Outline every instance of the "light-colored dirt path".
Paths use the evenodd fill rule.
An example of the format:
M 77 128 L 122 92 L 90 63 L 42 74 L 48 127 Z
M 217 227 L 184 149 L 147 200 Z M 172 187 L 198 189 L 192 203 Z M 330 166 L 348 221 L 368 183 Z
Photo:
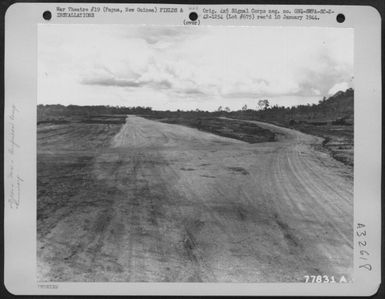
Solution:
M 330 158 L 328 154 L 314 150 L 314 145 L 321 143 L 320 138 L 265 123 L 257 124 L 278 133 L 278 142 L 251 144 L 206 133 L 186 127 L 156 122 L 129 115 L 127 122 L 113 139 L 110 147 L 97 155 L 91 171 L 95 181 L 111 191 L 105 199 L 92 190 L 82 190 L 76 196 L 89 198 L 89 206 L 52 214 L 56 224 L 38 241 L 39 280 L 76 281 L 122 281 L 267 282 L 304 281 L 304 275 L 334 275 L 337 279 L 342 275 L 351 280 L 353 257 L 353 184 L 344 165 Z

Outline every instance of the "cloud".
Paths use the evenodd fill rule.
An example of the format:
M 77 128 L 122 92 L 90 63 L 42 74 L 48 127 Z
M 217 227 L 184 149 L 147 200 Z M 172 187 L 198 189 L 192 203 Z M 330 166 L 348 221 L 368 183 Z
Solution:
M 190 95 L 206 95 L 203 91 L 198 89 L 199 88 L 188 88 L 184 90 L 181 90 L 182 93 Z
M 126 99 L 138 106 L 150 95 L 154 105 L 177 108 L 187 101 L 201 108 L 217 106 L 223 101 L 227 106 L 234 107 L 241 101 L 252 101 L 259 97 L 279 98 L 286 97 L 290 103 L 296 104 L 304 98 L 321 97 L 328 94 L 336 83 L 346 82 L 350 85 L 353 74 L 353 30 L 348 28 L 290 27 L 209 27 L 102 25 L 39 25 L 38 71 L 39 102 L 51 102 L 60 101 L 64 98 L 71 102 L 85 103 L 85 98 L 109 98 L 109 104 L 116 102 L 120 104 Z M 98 86 L 97 90 L 90 87 Z
M 83 79 L 81 84 L 92 85 L 109 86 L 128 87 L 139 87 L 143 85 L 142 83 L 128 80 L 111 78 L 99 78 L 95 79 Z
M 300 71 L 301 74 L 297 76 L 298 84 L 298 90 L 292 94 L 303 96 L 323 95 L 327 95 L 331 87 L 337 82 L 346 81 L 350 81 L 352 77 L 353 68 L 352 64 L 346 63 L 342 61 L 338 61 L 330 52 L 330 50 L 326 50 L 321 53 L 315 58 L 315 62 L 307 68 L 302 68 Z
M 92 79 L 84 79 L 80 82 L 83 84 L 88 85 L 110 86 L 113 87 L 130 87 L 135 88 L 140 87 L 149 86 L 153 88 L 167 89 L 172 88 L 172 85 L 170 81 L 164 80 L 158 82 L 152 81 L 144 82 L 146 81 L 133 81 L 124 79 L 110 78 L 96 78 Z
M 336 84 L 328 91 L 329 96 L 330 95 L 333 95 L 339 91 L 345 91 L 349 88 L 351 87 L 349 83 L 347 82 L 341 82 Z

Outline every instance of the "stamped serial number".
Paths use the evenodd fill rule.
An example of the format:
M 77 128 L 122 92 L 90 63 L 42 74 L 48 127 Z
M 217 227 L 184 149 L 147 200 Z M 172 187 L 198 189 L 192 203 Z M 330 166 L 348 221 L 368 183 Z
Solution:
M 306 275 L 304 276 L 305 280 L 305 283 L 344 283 L 348 282 L 344 275 L 340 276 L 342 277 L 336 278 L 335 276 L 321 275 Z
M 42 285 L 44 284 L 40 284 L 39 283 L 38 288 L 47 289 L 58 289 L 58 285 L 52 284 L 46 284 Z
M 372 271 L 372 265 L 370 262 L 370 254 L 368 249 L 367 234 L 367 230 L 366 225 L 361 223 L 357 223 L 356 229 L 356 233 L 358 245 L 359 255 L 359 269 L 364 269 L 368 271 Z

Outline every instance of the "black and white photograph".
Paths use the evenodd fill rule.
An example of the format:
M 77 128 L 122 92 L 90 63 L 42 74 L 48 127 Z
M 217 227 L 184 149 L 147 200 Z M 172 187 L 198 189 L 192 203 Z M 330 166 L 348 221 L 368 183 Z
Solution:
M 323 282 L 353 282 L 353 264 L 354 75 L 354 32 L 352 28 L 277 26 L 189 26 L 101 24 L 39 24 L 37 40 L 37 215 L 36 273 L 38 282 L 198 282 L 261 283 L 308 282 L 320 277 Z

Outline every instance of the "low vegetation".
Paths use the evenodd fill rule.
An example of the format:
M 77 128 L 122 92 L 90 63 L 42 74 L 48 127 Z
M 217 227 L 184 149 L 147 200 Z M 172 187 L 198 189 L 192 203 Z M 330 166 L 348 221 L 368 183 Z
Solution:
M 275 141 L 275 134 L 252 123 L 245 123 L 240 120 L 251 120 L 264 121 L 291 128 L 310 134 L 319 136 L 324 138 L 323 146 L 336 159 L 348 165 L 353 165 L 354 128 L 354 89 L 349 89 L 344 92 L 339 92 L 329 98 L 321 100 L 318 104 L 289 107 L 270 106 L 268 100 L 259 100 L 257 109 L 248 109 L 245 104 L 240 110 L 232 111 L 228 108 L 219 107 L 217 111 L 211 112 L 198 110 L 190 111 L 156 111 L 149 107 L 92 106 L 60 105 L 38 105 L 37 118 L 39 124 L 58 124 L 75 123 L 98 124 L 123 124 L 127 115 L 132 114 L 167 123 L 184 125 L 215 134 L 252 143 L 271 141 Z M 235 122 L 219 118 L 224 117 L 235 119 Z
M 47 124 L 81 123 L 92 124 L 124 124 L 126 115 L 131 114 L 138 115 L 150 119 L 172 124 L 178 124 L 194 128 L 225 137 L 241 140 L 250 143 L 273 141 L 275 140 L 275 134 L 254 124 L 240 121 L 225 120 L 217 117 L 221 115 L 217 113 L 198 111 L 188 112 L 190 111 L 154 111 L 150 108 L 135 107 L 131 108 L 125 107 L 97 106 L 76 106 L 72 105 L 68 106 L 58 105 L 38 105 L 38 125 Z
M 323 145 L 325 149 L 329 151 L 334 158 L 348 165 L 353 166 L 354 162 L 354 93 L 353 89 L 349 89 L 344 92 L 341 91 L 326 99 L 326 97 L 317 104 L 309 105 L 301 105 L 287 108 L 275 106 L 257 111 L 251 110 L 238 111 L 229 114 L 234 118 L 264 121 L 291 128 L 301 131 L 305 133 L 322 137 L 324 140 Z
M 275 134 L 269 130 L 261 128 L 255 124 L 236 120 L 227 120 L 216 117 L 208 116 L 201 116 L 197 117 L 193 114 L 188 114 L 181 116 L 175 115 L 163 117 L 162 113 L 147 115 L 147 118 L 151 119 L 155 119 L 162 122 L 187 126 L 203 131 L 208 132 L 225 137 L 237 139 L 250 143 L 266 142 L 275 140 Z

